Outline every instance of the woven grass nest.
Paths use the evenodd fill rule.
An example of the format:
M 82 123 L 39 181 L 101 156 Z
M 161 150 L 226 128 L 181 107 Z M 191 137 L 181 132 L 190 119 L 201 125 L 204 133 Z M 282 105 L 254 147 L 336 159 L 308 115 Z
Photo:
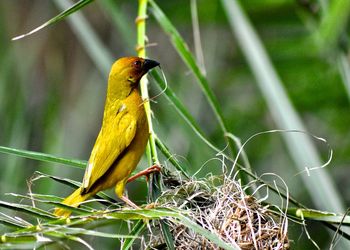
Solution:
M 224 176 L 216 177 L 212 176 L 202 180 L 190 180 L 175 184 L 173 180 L 167 181 L 169 188 L 159 198 L 157 203 L 163 207 L 176 208 L 185 210 L 188 217 L 209 231 L 217 235 L 224 241 L 231 245 L 244 250 L 253 249 L 289 249 L 289 241 L 287 235 L 287 228 L 288 222 L 286 217 L 282 213 L 279 215 L 268 210 L 268 206 L 264 206 L 260 203 L 252 196 L 245 195 L 241 185 L 237 182 Z M 196 233 L 182 224 L 167 221 L 174 240 L 175 248 L 180 250 L 211 249 L 221 249 L 202 235 Z M 167 249 L 164 241 L 160 233 L 151 232 L 146 249 Z

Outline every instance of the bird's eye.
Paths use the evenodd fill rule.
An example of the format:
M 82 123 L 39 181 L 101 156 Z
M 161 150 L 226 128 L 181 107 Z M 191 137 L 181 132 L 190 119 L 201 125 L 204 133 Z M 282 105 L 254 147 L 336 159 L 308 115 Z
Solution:
M 133 64 L 136 68 L 140 68 L 142 64 L 141 61 L 137 60 L 133 62 Z

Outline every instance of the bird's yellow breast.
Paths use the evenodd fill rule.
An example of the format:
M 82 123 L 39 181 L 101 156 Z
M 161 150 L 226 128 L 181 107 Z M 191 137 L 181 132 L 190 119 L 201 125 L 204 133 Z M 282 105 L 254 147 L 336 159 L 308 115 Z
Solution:
M 128 178 L 137 165 L 144 152 L 149 136 L 149 132 L 147 120 L 142 99 L 135 88 L 128 97 L 120 101 L 120 103 L 113 108 L 109 109 L 113 113 L 114 116 L 118 115 L 122 118 L 108 120 L 104 120 L 101 132 L 106 133 L 113 133 L 113 129 L 117 129 L 123 124 L 117 124 L 121 122 L 129 123 L 128 119 L 122 119 L 128 117 L 133 120 L 136 120 L 136 130 L 135 135 L 129 146 L 121 153 L 105 175 L 100 178 L 93 189 L 94 193 L 104 189 L 106 189 L 116 185 L 116 194 L 121 196 L 123 192 L 125 184 Z M 113 117 L 109 114 L 104 114 L 108 117 Z

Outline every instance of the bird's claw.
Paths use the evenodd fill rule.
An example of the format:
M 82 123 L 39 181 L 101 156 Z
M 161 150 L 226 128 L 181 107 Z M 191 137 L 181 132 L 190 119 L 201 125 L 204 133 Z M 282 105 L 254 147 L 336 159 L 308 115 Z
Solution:
M 157 165 L 154 165 L 150 167 L 142 171 L 141 171 L 128 179 L 128 183 L 135 180 L 136 179 L 142 176 L 146 176 L 146 180 L 148 181 L 148 178 L 149 174 L 156 172 L 160 172 L 161 171 L 161 167 Z

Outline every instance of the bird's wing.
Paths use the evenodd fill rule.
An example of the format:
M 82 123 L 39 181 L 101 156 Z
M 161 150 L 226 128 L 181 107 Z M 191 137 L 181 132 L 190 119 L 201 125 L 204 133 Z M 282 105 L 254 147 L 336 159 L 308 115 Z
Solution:
M 137 122 L 133 116 L 124 110 L 122 106 L 116 115 L 112 116 L 109 121 L 104 121 L 103 125 L 91 153 L 85 173 L 82 185 L 83 192 L 87 192 L 96 181 L 103 176 L 112 165 L 131 143 L 136 133 Z

